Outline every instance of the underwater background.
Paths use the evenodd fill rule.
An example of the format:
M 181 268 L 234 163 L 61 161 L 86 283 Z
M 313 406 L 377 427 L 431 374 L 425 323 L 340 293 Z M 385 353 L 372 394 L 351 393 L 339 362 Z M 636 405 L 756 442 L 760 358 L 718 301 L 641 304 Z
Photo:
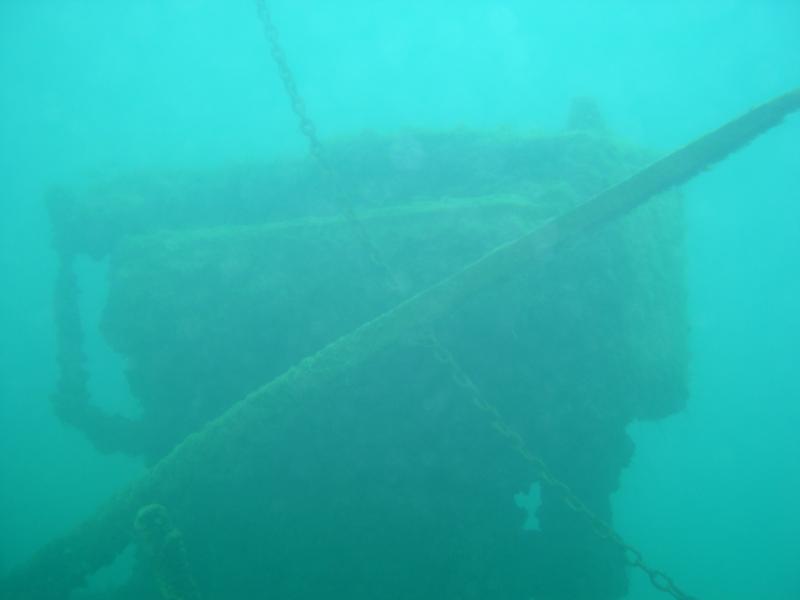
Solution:
M 98 453 L 79 433 L 60 424 L 48 401 L 58 378 L 51 298 L 57 267 L 43 196 L 48 188 L 150 168 L 207 167 L 306 154 L 306 147 L 290 109 L 251 2 L 199 0 L 130 2 L 7 0 L 0 5 L 0 245 L 0 573 L 21 563 L 43 544 L 83 520 L 102 501 L 145 469 L 139 460 Z M 308 110 L 323 139 L 366 131 L 388 132 L 409 129 L 561 130 L 572 97 L 593 96 L 615 135 L 660 153 L 672 150 L 758 104 L 797 86 L 800 79 L 800 3 L 790 1 L 650 2 L 472 2 L 273 2 L 273 17 Z M 699 598 L 800 599 L 800 435 L 800 380 L 797 375 L 800 328 L 800 117 L 795 116 L 685 186 L 690 335 L 690 392 L 686 409 L 664 420 L 635 423 L 629 431 L 637 447 L 613 500 L 615 528 L 686 590 Z M 84 260 L 78 264 L 91 390 L 109 409 L 134 416 L 138 409 L 125 381 L 123 360 L 108 348 L 97 326 L 106 297 L 105 265 Z M 640 573 L 631 572 L 629 599 L 663 598 Z

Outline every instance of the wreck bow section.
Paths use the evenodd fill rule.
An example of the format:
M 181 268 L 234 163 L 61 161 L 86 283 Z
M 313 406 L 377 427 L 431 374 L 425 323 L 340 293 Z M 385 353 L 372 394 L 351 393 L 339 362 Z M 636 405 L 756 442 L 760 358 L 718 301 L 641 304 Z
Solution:
M 534 484 L 532 471 L 471 400 L 441 352 L 443 347 L 538 456 L 598 515 L 611 522 L 609 497 L 634 449 L 624 430 L 633 419 L 660 418 L 680 410 L 686 398 L 687 340 L 680 200 L 670 194 L 550 256 L 536 268 L 469 299 L 427 331 L 410 331 L 397 345 L 352 370 L 328 390 L 295 399 L 288 419 L 261 439 L 232 440 L 228 456 L 216 457 L 206 486 L 163 499 L 185 539 L 186 553 L 204 598 L 248 597 L 263 592 L 276 597 L 311 598 L 337 591 L 355 598 L 469 598 L 473 597 L 618 598 L 626 589 L 623 555 L 544 487 L 536 528 L 522 529 L 527 517 L 514 498 Z M 99 449 L 142 455 L 152 462 L 250 392 L 337 338 L 482 256 L 582 202 L 647 163 L 650 156 L 601 132 L 576 130 L 548 137 L 460 132 L 360 136 L 331 145 L 329 159 L 339 179 L 336 185 L 302 159 L 216 170 L 134 174 L 77 190 L 54 190 L 49 199 L 55 242 L 63 260 L 56 291 L 62 377 L 53 402 L 62 419 L 84 431 Z M 81 254 L 108 260 L 109 296 L 101 327 L 109 344 L 127 360 L 127 379 L 143 410 L 140 420 L 104 413 L 101 400 L 88 398 L 72 259 Z M 340 215 L 342 189 L 381 260 L 369 255 L 351 219 Z M 141 582 L 131 581 L 128 593 L 142 597 Z

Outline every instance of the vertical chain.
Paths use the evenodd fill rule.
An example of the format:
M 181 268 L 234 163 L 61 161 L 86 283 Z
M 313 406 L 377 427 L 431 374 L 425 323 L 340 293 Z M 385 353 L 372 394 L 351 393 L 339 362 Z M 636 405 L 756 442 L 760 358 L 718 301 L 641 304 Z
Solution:
M 437 360 L 447 368 L 455 385 L 463 390 L 475 407 L 487 414 L 493 429 L 502 437 L 506 439 L 514 450 L 528 463 L 532 466 L 540 483 L 556 491 L 567 507 L 588 521 L 594 532 L 599 537 L 610 541 L 622 549 L 626 563 L 643 571 L 655 588 L 671 595 L 678 600 L 693 600 L 693 598 L 680 590 L 670 577 L 661 571 L 650 567 L 645 563 L 641 552 L 629 544 L 607 523 L 590 510 L 571 489 L 568 485 L 556 477 L 548 468 L 543 459 L 532 452 L 520 434 L 508 424 L 496 406 L 481 393 L 478 387 L 449 350 L 443 345 L 434 332 L 430 332 L 428 344 Z
M 321 163 L 325 163 L 321 144 L 316 133 L 315 125 L 308 116 L 304 101 L 300 95 L 292 72 L 289 67 L 287 58 L 279 41 L 278 33 L 265 0 L 256 0 L 256 5 L 259 18 L 262 23 L 265 35 L 270 47 L 270 52 L 279 71 L 280 76 L 291 103 L 292 109 L 299 121 L 301 131 L 308 141 L 310 154 Z
M 161 597 L 165 600 L 199 600 L 200 596 L 196 582 L 191 571 L 183 534 L 173 524 L 164 506 L 159 504 L 151 504 L 143 507 L 138 511 L 134 523 L 134 529 L 141 553 L 148 561 L 153 572 L 155 582 Z
M 448 367 L 453 381 L 468 394 L 473 404 L 487 414 L 495 431 L 508 440 L 511 445 L 535 470 L 539 480 L 544 484 L 555 489 L 568 507 L 588 520 L 596 534 L 615 543 L 624 550 L 626 562 L 646 573 L 654 587 L 671 595 L 679 600 L 693 600 L 689 596 L 680 591 L 667 575 L 646 565 L 639 551 L 626 543 L 610 526 L 598 517 L 572 492 L 570 488 L 551 473 L 542 459 L 534 454 L 526 445 L 521 435 L 508 425 L 497 408 L 481 394 L 477 386 L 435 334 L 431 333 L 429 340 L 436 359 Z M 381 269 L 395 290 L 399 289 L 398 280 L 392 270 L 385 264 L 363 225 L 356 215 L 351 205 L 335 170 L 326 158 L 314 124 L 307 113 L 304 101 L 300 95 L 293 75 L 279 40 L 266 0 L 255 0 L 259 17 L 293 111 L 299 122 L 300 130 L 307 140 L 310 153 L 331 185 L 337 205 L 356 233 L 372 262 Z
M 310 154 L 317 164 L 327 184 L 332 191 L 333 199 L 339 210 L 351 227 L 372 264 L 382 272 L 392 290 L 398 293 L 402 290 L 399 280 L 386 263 L 362 222 L 357 215 L 342 182 L 335 169 L 326 156 L 322 145 L 318 137 L 314 123 L 308 115 L 305 104 L 300 94 L 294 77 L 283 49 L 266 0 L 255 0 L 258 14 L 274 61 L 278 70 L 293 111 L 298 120 L 300 130 L 307 141 Z
M 56 390 L 51 398 L 56 413 L 63 422 L 75 425 L 79 425 L 89 403 L 88 379 L 82 327 L 78 298 L 78 289 L 74 266 L 73 254 L 63 250 L 59 255 L 59 265 L 53 301 L 56 330 L 57 356 L 59 367 L 59 377 Z

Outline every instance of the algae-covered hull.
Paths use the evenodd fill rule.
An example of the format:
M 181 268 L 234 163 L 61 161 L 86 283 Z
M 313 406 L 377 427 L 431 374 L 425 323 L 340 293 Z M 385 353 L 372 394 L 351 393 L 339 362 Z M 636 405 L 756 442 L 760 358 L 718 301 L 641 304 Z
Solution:
M 634 418 L 660 418 L 683 407 L 687 365 L 680 202 L 668 196 L 540 261 L 536 268 L 481 292 L 422 329 L 405 331 L 399 342 L 347 370 L 323 389 L 308 389 L 263 426 L 263 435 L 228 438 L 223 451 L 207 458 L 203 475 L 174 483 L 173 493 L 162 499 L 184 539 L 188 564 L 203 598 L 308 598 L 339 594 L 354 598 L 617 598 L 627 588 L 620 549 L 601 539 L 547 488 L 537 511 L 538 528 L 522 529 L 526 516 L 514 498 L 535 483 L 536 473 L 493 424 L 458 374 L 463 372 L 535 453 L 602 519 L 611 520 L 609 497 L 634 449 L 624 430 Z M 110 344 L 127 359 L 129 383 L 143 410 L 138 421 L 105 414 L 89 403 L 69 349 L 79 347 L 76 323 L 63 327 L 62 364 L 75 374 L 55 398 L 58 412 L 105 450 L 141 454 L 153 462 L 242 397 L 332 342 L 481 257 L 485 253 L 528 232 L 642 166 L 647 155 L 596 132 L 530 137 L 459 133 L 361 137 L 332 146 L 330 158 L 339 179 L 334 187 L 303 161 L 200 173 L 140 174 L 78 191 L 58 191 L 50 201 L 57 244 L 65 255 L 109 256 L 109 297 L 101 327 Z M 143 565 L 117 597 L 159 597 L 151 573 Z M 338 215 L 342 189 L 358 220 Z

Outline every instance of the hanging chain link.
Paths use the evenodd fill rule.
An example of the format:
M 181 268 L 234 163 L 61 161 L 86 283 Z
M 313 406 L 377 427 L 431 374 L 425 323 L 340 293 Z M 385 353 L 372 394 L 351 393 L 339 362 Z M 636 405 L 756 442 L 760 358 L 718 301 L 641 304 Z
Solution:
M 671 578 L 662 571 L 649 567 L 645 562 L 640 551 L 628 543 L 607 523 L 590 510 L 571 489 L 568 485 L 553 475 L 542 459 L 531 451 L 520 434 L 509 425 L 495 405 L 488 400 L 450 352 L 438 338 L 434 332 L 429 332 L 428 345 L 434 354 L 435 359 L 447 368 L 455 385 L 463 390 L 475 407 L 487 414 L 493 428 L 498 434 L 507 440 L 514 450 L 528 463 L 532 466 L 541 484 L 553 489 L 570 509 L 588 521 L 595 534 L 610 541 L 622 549 L 626 563 L 644 572 L 654 587 L 671 595 L 678 600 L 696 600 L 678 588 Z
M 304 101 L 300 95 L 292 72 L 289 67 L 287 59 L 279 40 L 278 32 L 272 20 L 271 13 L 265 0 L 256 0 L 256 5 L 259 18 L 262 23 L 265 35 L 269 45 L 271 53 L 290 101 L 292 109 L 299 121 L 301 131 L 308 141 L 310 154 L 321 163 L 325 163 L 321 144 L 318 138 L 314 123 L 308 116 Z
M 300 94 L 293 74 L 289 66 L 287 58 L 280 42 L 278 32 L 273 22 L 271 14 L 265 0 L 255 0 L 258 14 L 274 61 L 278 70 L 293 111 L 298 120 L 300 130 L 307 141 L 310 154 L 317 164 L 332 194 L 334 202 L 355 233 L 358 240 L 364 249 L 370 262 L 382 272 L 390 288 L 398 294 L 402 289 L 400 282 L 386 262 L 353 208 L 350 198 L 336 170 L 325 155 L 324 149 L 318 137 L 314 123 L 308 115 L 305 104 Z
M 679 600 L 695 600 L 678 588 L 669 576 L 659 570 L 653 569 L 645 563 L 641 552 L 629 544 L 606 523 L 591 511 L 572 491 L 568 485 L 554 476 L 543 461 L 530 450 L 520 434 L 508 425 L 495 405 L 483 396 L 474 382 L 433 332 L 428 341 L 436 359 L 447 367 L 455 384 L 466 392 L 475 406 L 487 414 L 495 431 L 507 440 L 516 452 L 533 467 L 540 482 L 556 491 L 567 506 L 589 522 L 594 532 L 600 537 L 611 541 L 623 550 L 627 564 L 644 571 L 653 586 Z M 357 217 L 345 193 L 337 172 L 328 161 L 316 132 L 316 127 L 308 115 L 274 25 L 266 0 L 255 0 L 259 17 L 293 111 L 299 122 L 300 130 L 308 142 L 309 152 L 315 160 L 333 189 L 334 199 L 347 220 L 353 228 L 367 252 L 371 261 L 382 270 L 395 290 L 399 289 L 397 276 L 383 261 L 380 254 L 362 223 Z

